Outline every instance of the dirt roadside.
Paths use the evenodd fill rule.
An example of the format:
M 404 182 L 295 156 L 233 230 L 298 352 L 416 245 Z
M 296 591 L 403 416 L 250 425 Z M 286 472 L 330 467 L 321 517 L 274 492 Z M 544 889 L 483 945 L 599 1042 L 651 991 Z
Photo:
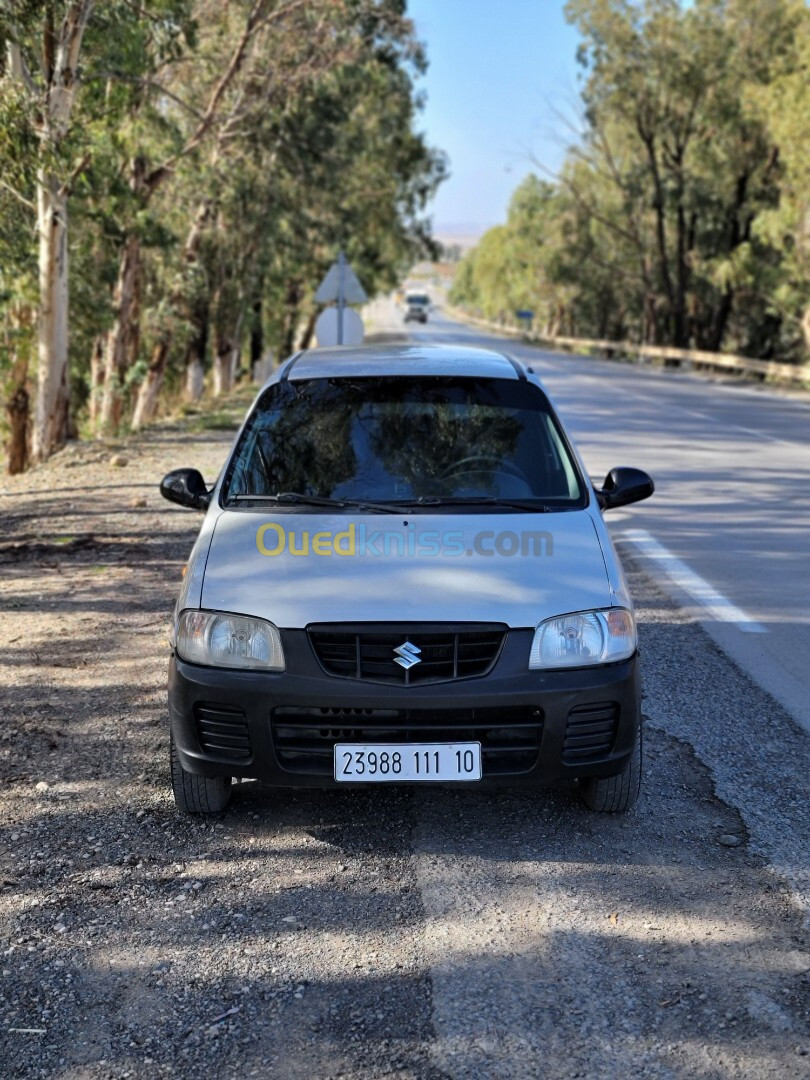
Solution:
M 237 402 L 205 427 L 198 417 L 160 426 L 120 446 L 73 448 L 27 476 L 4 482 L 0 499 L 0 605 L 3 613 L 0 664 L 0 1073 L 4 1077 L 413 1077 L 810 1077 L 810 964 L 807 935 L 793 894 L 755 835 L 757 818 L 718 798 L 716 777 L 696 750 L 709 715 L 720 737 L 728 714 L 774 717 L 779 710 L 668 604 L 632 566 L 630 579 L 640 607 L 650 722 L 644 799 L 631 815 L 614 819 L 592 816 L 566 795 L 454 792 L 279 793 L 244 784 L 227 814 L 211 822 L 177 817 L 168 791 L 164 629 L 199 518 L 161 501 L 156 484 L 167 469 L 190 464 L 211 480 L 220 467 L 244 402 Z M 799 775 L 810 775 L 806 744 L 792 734 L 771 753 Z M 800 830 L 801 794 L 782 789 L 786 829 Z M 779 792 L 782 777 L 771 772 L 761 782 Z M 679 692 L 677 718 L 666 710 Z

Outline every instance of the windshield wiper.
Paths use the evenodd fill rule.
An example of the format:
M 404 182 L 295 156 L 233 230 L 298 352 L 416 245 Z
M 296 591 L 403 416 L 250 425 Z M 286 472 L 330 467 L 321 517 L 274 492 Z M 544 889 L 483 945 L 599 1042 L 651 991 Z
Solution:
M 518 499 L 504 498 L 496 496 L 483 495 L 481 496 L 423 496 L 417 499 L 413 505 L 417 506 L 468 505 L 472 506 L 481 505 L 491 505 L 540 513 L 548 513 L 553 512 L 552 508 L 542 503 L 527 499 L 522 500 Z
M 402 506 L 390 503 L 382 503 L 348 498 L 342 499 L 323 497 L 294 492 L 280 492 L 274 495 L 266 494 L 238 494 L 231 497 L 236 501 L 246 501 L 269 502 L 280 505 L 307 505 L 336 508 L 347 508 L 389 513 L 402 513 Z

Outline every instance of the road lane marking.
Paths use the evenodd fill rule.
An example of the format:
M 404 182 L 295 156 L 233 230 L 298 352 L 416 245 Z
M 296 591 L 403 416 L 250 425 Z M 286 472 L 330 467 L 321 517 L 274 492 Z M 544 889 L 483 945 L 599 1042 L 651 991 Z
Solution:
M 668 400 L 666 407 L 715 426 L 719 426 L 770 442 L 793 448 L 806 446 L 801 438 L 781 438 L 759 429 L 753 429 L 730 420 L 724 419 Z M 635 389 L 628 389 L 625 382 L 620 388 L 614 384 L 612 388 L 619 390 L 624 395 L 660 409 L 662 405 L 661 399 L 642 393 Z M 578 378 L 599 384 L 601 394 L 604 390 L 604 378 L 601 370 L 599 374 L 576 373 Z M 629 378 L 658 376 L 657 372 L 635 372 L 621 372 Z M 560 372 L 555 364 L 554 359 L 543 359 L 552 377 Z M 571 354 L 571 358 L 590 364 L 599 364 L 590 357 L 584 357 L 578 354 Z M 524 348 L 521 359 L 537 367 L 537 361 L 530 358 L 531 354 Z M 714 386 L 715 389 L 725 393 L 726 400 L 731 400 L 731 392 L 725 388 Z M 698 385 L 693 382 L 689 383 L 684 385 Z M 515 349 L 516 355 L 521 354 Z
M 763 431 L 749 428 L 674 402 L 668 401 L 666 407 L 670 410 L 674 410 L 691 417 L 699 419 L 712 425 L 724 427 L 730 431 L 736 431 L 777 444 L 792 447 L 802 444 L 800 439 L 784 439 Z M 661 409 L 661 400 L 623 386 L 620 390 L 622 394 L 649 405 L 654 405 L 657 409 Z M 599 376 L 587 375 L 579 376 L 594 382 L 599 382 Z
M 684 562 L 674 555 L 645 530 L 631 529 L 619 533 L 617 538 L 634 544 L 643 554 L 657 563 L 670 580 L 700 604 L 706 614 L 715 621 L 734 624 L 742 631 L 748 633 L 767 633 L 767 627 L 749 617 L 747 613 L 732 603 L 695 572 Z
M 722 426 L 728 429 L 738 431 L 771 442 L 787 446 L 795 446 L 800 440 L 786 440 L 760 430 L 752 429 L 730 421 L 669 401 L 667 408 L 674 409 L 692 417 L 700 419 L 716 426 Z M 661 400 L 624 387 L 621 392 L 640 401 L 660 407 Z

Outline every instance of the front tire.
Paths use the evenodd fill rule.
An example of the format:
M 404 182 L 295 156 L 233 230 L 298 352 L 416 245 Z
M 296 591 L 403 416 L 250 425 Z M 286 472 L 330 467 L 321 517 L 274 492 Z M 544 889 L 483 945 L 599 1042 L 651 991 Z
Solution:
M 604 778 L 593 777 L 583 778 L 580 782 L 580 794 L 585 804 L 593 811 L 605 813 L 622 813 L 633 807 L 637 801 L 640 793 L 642 773 L 642 730 L 640 726 L 630 759 L 624 770 L 616 775 Z
M 176 807 L 183 814 L 211 814 L 221 812 L 227 807 L 231 797 L 231 777 L 210 778 L 190 773 L 182 767 L 172 735 L 170 739 L 170 757 L 172 788 Z

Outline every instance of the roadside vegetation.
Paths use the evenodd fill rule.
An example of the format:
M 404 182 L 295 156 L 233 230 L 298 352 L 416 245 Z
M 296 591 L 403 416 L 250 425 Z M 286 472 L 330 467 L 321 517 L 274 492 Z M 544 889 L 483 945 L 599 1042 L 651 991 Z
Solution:
M 0 376 L 7 471 L 14 473 L 48 457 L 76 433 L 110 436 L 146 425 L 171 402 L 199 400 L 206 385 L 214 396 L 228 392 L 239 372 L 282 357 L 311 338 L 317 312 L 312 293 L 341 246 L 369 292 L 394 285 L 404 267 L 432 248 L 422 210 L 446 171 L 443 159 L 413 129 L 419 99 L 413 83 L 426 61 L 401 0 L 48 0 L 4 0 L 0 5 Z
M 579 58 L 583 69 L 581 123 L 559 173 L 552 177 L 540 162 L 513 194 L 506 223 L 489 230 L 458 266 L 450 301 L 490 318 L 513 322 L 518 311 L 534 312 L 534 328 L 547 336 L 563 335 L 729 351 L 753 357 L 802 362 L 810 353 L 810 10 L 802 0 L 697 0 L 688 6 L 676 0 L 568 0 L 567 14 L 582 36 Z

